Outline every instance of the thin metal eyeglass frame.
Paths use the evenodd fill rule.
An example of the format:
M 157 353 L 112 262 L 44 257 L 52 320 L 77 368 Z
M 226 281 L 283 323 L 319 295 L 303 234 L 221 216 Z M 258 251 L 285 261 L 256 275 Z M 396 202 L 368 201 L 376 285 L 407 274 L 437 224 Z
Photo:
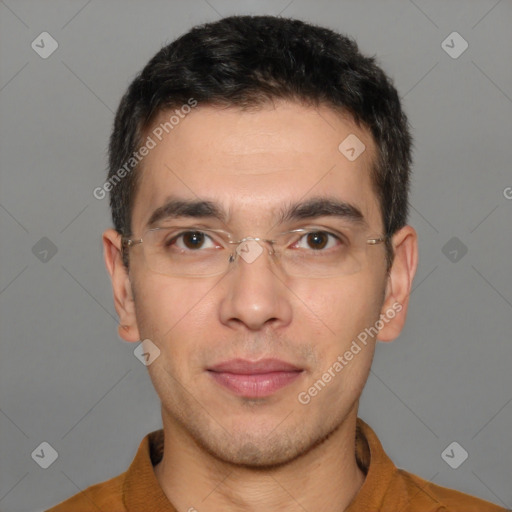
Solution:
M 277 240 L 248 236 L 237 241 L 225 240 L 225 242 L 239 246 L 240 244 L 249 240 L 253 240 L 259 242 L 264 242 L 271 245 L 272 249 L 268 254 L 271 255 L 275 254 L 273 247 Z M 176 226 L 182 233 L 189 232 L 210 232 L 224 234 L 229 238 L 231 237 L 231 233 L 221 229 L 194 227 L 187 228 L 180 226 Z M 129 248 L 143 243 L 143 238 L 137 239 L 130 239 L 123 236 L 121 239 L 121 246 L 123 251 Z M 312 228 L 300 228 L 280 233 L 276 236 L 280 237 L 287 234 L 294 233 L 306 233 L 317 232 Z M 383 236 L 366 239 L 366 244 L 371 245 L 376 245 L 384 242 L 388 237 L 384 234 Z M 229 264 L 234 262 L 236 259 L 238 254 L 236 248 L 229 256 L 227 269 L 229 268 Z M 155 231 L 172 228 L 175 226 L 169 226 L 167 227 L 162 227 L 150 228 L 144 232 Z M 330 232 L 329 228 L 324 227 L 325 231 L 326 232 L 335 236 L 335 234 Z M 319 225 L 318 227 L 318 232 L 323 232 Z

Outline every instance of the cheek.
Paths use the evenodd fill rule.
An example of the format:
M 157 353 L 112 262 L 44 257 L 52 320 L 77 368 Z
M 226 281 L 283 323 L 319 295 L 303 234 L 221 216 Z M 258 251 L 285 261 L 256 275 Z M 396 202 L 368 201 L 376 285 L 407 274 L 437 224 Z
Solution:
M 142 340 L 148 338 L 156 344 L 160 350 L 159 364 L 152 364 L 148 368 L 155 385 L 164 385 L 170 374 L 183 383 L 192 381 L 203 372 L 205 363 L 213 357 L 208 351 L 208 347 L 218 345 L 218 295 L 216 295 L 216 286 L 223 277 L 208 279 L 179 279 L 153 274 L 145 274 L 138 279 L 136 307 L 137 322 Z
M 376 279 L 359 275 L 325 283 L 323 287 L 296 290 L 297 294 L 309 308 L 303 310 L 297 332 L 301 333 L 302 339 L 309 332 L 314 344 L 317 361 L 303 391 L 307 393 L 311 392 L 312 401 L 319 410 L 328 408 L 339 411 L 345 411 L 360 394 L 367 379 L 373 357 L 375 344 L 365 331 L 378 320 L 380 311 L 380 290 L 375 286 Z
M 316 379 L 325 372 L 333 371 L 337 374 L 329 391 L 324 397 L 330 399 L 339 392 L 340 387 L 353 390 L 348 395 L 353 395 L 364 385 L 373 357 L 374 343 L 365 330 L 373 325 L 379 317 L 381 303 L 380 298 L 380 290 L 375 286 L 376 280 L 368 276 L 359 275 L 331 281 L 318 287 L 309 286 L 294 290 L 301 299 L 298 304 L 302 311 L 295 315 L 298 320 L 296 332 L 300 333 L 303 340 L 307 332 L 312 341 L 317 359 L 317 363 L 311 378 Z M 337 362 L 342 365 L 344 370 L 336 371 L 333 365 Z M 340 363 L 338 357 L 342 358 Z
M 142 337 L 157 341 L 161 344 L 165 343 L 166 349 L 170 347 L 184 345 L 175 343 L 169 345 L 168 340 L 176 337 L 178 333 L 194 332 L 205 320 L 204 306 L 208 303 L 207 299 L 208 293 L 215 284 L 204 281 L 189 281 L 153 274 L 141 274 L 136 280 L 136 298 L 135 305 L 138 327 Z
M 301 317 L 307 316 L 308 320 L 315 319 L 314 322 L 323 327 L 324 335 L 336 336 L 352 333 L 354 329 L 366 326 L 365 322 L 373 321 L 375 314 L 378 318 L 380 306 L 380 291 L 376 287 L 372 279 L 364 280 L 357 276 L 340 279 L 332 279 L 327 282 L 323 282 L 316 286 L 306 282 L 301 286 L 294 286 L 294 292 L 300 299 L 296 306 L 302 308 L 304 315 L 297 315 Z

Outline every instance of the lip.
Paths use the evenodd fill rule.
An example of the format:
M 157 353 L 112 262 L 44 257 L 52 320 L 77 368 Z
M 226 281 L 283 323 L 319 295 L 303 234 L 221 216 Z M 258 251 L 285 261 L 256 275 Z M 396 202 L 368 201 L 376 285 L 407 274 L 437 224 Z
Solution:
M 235 394 L 239 396 L 250 398 L 260 398 L 272 395 L 276 392 L 294 381 L 302 374 L 303 370 L 287 362 L 276 359 L 265 359 L 258 361 L 252 361 L 240 359 L 234 359 L 217 364 L 207 369 L 209 373 L 215 381 Z
M 243 375 L 249 375 L 262 374 L 274 372 L 280 372 L 299 371 L 302 369 L 294 365 L 278 359 L 268 358 L 257 361 L 253 361 L 241 359 L 238 358 L 223 362 L 220 363 L 208 368 L 208 370 L 216 372 L 225 372 Z

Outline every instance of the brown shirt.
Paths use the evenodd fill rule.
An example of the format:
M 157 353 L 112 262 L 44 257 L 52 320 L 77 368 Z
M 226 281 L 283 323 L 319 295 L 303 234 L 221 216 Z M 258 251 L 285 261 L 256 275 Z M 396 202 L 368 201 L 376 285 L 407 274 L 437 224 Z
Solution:
M 505 509 L 471 496 L 432 484 L 414 475 L 397 468 L 385 453 L 376 435 L 371 428 L 358 418 L 356 436 L 356 456 L 359 465 L 366 475 L 364 484 L 345 512 L 504 512 Z M 152 467 L 159 462 L 163 454 L 164 430 L 158 430 L 147 435 L 142 441 L 135 457 L 128 470 L 115 478 L 93 486 L 52 508 L 46 512 L 177 512 L 160 487 Z

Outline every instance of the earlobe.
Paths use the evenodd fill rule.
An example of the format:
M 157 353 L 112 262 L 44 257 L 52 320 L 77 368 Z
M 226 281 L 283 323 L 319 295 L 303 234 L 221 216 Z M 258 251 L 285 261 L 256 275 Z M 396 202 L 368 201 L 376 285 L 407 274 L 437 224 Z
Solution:
M 401 332 L 405 323 L 409 300 L 412 284 L 416 271 L 418 259 L 417 236 L 416 231 L 411 226 L 407 225 L 393 235 L 393 245 L 395 254 L 392 267 L 391 267 L 386 287 L 385 299 L 381 311 L 380 317 L 384 325 L 377 336 L 377 340 L 387 342 L 396 339 Z
M 121 248 L 121 236 L 115 229 L 109 229 L 104 232 L 102 237 L 104 252 L 104 256 L 106 268 L 110 276 L 113 290 L 114 302 L 116 311 L 119 317 L 118 334 L 123 340 L 131 342 L 139 341 L 140 337 L 136 320 L 134 301 L 131 282 L 127 270 L 122 261 Z
M 125 341 L 132 342 L 136 342 L 140 341 L 140 337 L 138 333 L 138 328 L 128 325 L 124 325 L 118 324 L 118 333 L 119 337 Z

